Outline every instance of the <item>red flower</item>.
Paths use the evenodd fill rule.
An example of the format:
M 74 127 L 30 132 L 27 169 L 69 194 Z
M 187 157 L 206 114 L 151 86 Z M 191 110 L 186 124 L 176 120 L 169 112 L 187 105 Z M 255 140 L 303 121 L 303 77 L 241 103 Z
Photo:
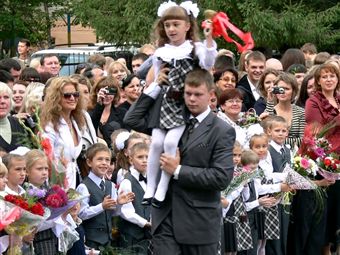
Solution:
M 324 158 L 324 162 L 325 166 L 329 166 L 333 163 L 332 162 L 330 159 L 326 158 L 325 160 Z
M 34 214 L 36 214 L 42 216 L 44 215 L 44 210 L 42 204 L 38 203 L 34 204 L 30 209 L 30 211 Z
M 51 161 L 52 158 L 52 147 L 49 139 L 47 138 L 43 138 L 41 142 L 41 145 L 43 150 L 47 156 Z
M 9 194 L 5 196 L 5 201 L 7 201 L 11 203 L 15 203 L 15 202 L 17 198 L 17 196 L 11 195 Z
M 45 201 L 47 206 L 54 208 L 59 208 L 63 206 L 64 204 L 64 202 L 62 198 L 59 194 L 55 193 L 53 194 L 51 194 L 46 197 Z

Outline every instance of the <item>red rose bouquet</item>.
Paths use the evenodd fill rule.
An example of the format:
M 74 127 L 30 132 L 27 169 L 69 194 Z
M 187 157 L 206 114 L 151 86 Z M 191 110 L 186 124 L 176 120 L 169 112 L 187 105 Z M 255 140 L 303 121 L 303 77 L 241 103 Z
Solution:
M 7 233 L 11 235 L 16 235 L 20 239 L 25 236 L 31 233 L 35 227 L 39 226 L 38 225 L 49 217 L 49 211 L 46 207 L 45 209 L 39 201 L 38 203 L 39 197 L 33 197 L 25 193 L 25 196 L 7 195 L 3 198 L 0 199 L 1 218 L 0 225 L 0 230 L 5 229 Z M 9 249 L 8 254 L 21 254 L 21 247 L 17 244 L 11 244 Z
M 319 168 L 319 172 L 325 179 L 332 180 L 340 180 L 340 164 L 339 155 L 333 153 L 328 156 L 323 158 L 319 158 L 317 159 L 317 163 Z

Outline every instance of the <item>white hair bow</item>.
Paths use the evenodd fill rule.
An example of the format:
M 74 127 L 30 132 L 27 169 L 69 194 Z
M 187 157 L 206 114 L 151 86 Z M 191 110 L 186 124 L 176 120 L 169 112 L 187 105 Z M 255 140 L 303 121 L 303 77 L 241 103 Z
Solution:
M 116 138 L 115 143 L 116 146 L 118 150 L 123 150 L 125 147 L 125 141 L 129 139 L 130 133 L 128 131 L 124 131 L 120 133 L 119 133 Z
M 195 4 L 190 1 L 183 1 L 179 6 L 183 8 L 185 9 L 188 15 L 193 15 L 196 19 L 199 13 L 199 9 L 196 3 Z M 165 2 L 160 5 L 158 9 L 157 14 L 160 17 L 162 17 L 166 10 L 172 7 L 177 6 L 178 6 L 176 3 L 170 0 L 167 2 Z

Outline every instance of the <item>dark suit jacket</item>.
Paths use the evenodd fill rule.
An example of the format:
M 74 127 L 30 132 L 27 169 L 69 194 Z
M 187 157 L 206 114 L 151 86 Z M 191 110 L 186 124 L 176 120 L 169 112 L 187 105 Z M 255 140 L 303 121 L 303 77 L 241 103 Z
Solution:
M 243 93 L 244 98 L 243 99 L 243 106 L 244 106 L 242 110 L 246 111 L 250 109 L 250 108 L 254 108 L 255 103 L 256 101 L 254 96 L 251 90 L 251 88 L 247 78 L 247 75 L 246 75 L 241 78 L 241 79 L 237 84 L 236 88 L 242 91 Z
M 164 206 L 160 208 L 152 208 L 152 231 L 154 232 L 160 224 L 171 211 L 172 220 L 175 239 L 178 243 L 196 245 L 212 244 L 218 242 L 220 238 L 221 224 L 221 205 L 220 201 L 221 195 L 220 191 L 225 189 L 229 184 L 232 178 L 233 172 L 233 168 L 232 152 L 235 139 L 235 130 L 211 112 L 194 130 L 186 144 L 180 145 L 181 167 L 178 180 L 171 179 Z

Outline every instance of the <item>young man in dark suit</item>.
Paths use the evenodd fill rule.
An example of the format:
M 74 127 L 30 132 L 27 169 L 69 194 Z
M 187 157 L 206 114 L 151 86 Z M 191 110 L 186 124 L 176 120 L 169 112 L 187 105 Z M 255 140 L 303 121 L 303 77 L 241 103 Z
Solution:
M 162 206 L 152 208 L 152 226 L 154 255 L 168 255 L 179 254 L 183 255 L 196 254 L 217 254 L 221 228 L 221 195 L 220 191 L 225 189 L 231 181 L 233 172 L 233 163 L 232 154 L 235 137 L 235 130 L 210 111 L 209 100 L 212 95 L 213 77 L 207 70 L 197 69 L 188 74 L 185 81 L 184 97 L 186 108 L 185 118 L 188 123 L 180 141 L 178 155 L 174 157 L 162 153 L 160 161 L 162 169 L 173 176 L 165 199 Z
M 255 102 L 260 98 L 260 94 L 257 90 L 257 85 L 265 69 L 266 58 L 262 53 L 258 51 L 254 51 L 249 54 L 246 60 L 245 67 L 248 75 L 243 76 L 237 84 L 237 88 L 241 90 L 244 94 L 243 105 L 244 110 L 248 110 L 254 107 Z

